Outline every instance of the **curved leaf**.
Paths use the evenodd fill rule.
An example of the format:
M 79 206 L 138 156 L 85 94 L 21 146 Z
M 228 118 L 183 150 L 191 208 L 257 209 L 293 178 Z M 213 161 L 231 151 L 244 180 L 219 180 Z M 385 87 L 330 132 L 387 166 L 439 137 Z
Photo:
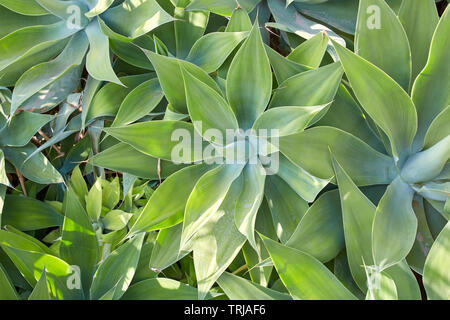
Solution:
M 272 87 L 272 79 L 270 65 L 261 37 L 258 24 L 255 23 L 248 37 L 242 45 L 234 57 L 228 70 L 226 90 L 229 103 L 235 114 L 241 128 L 245 130 L 250 128 L 259 115 L 265 110 L 270 99 Z
M 181 245 L 182 249 L 188 242 L 210 218 L 214 215 L 221 205 L 225 198 L 232 184 L 240 175 L 244 166 L 243 164 L 223 164 L 203 175 L 196 184 L 189 197 L 186 206 Z
M 268 250 L 280 277 L 294 299 L 305 300 L 355 300 L 356 298 L 325 266 L 316 259 L 308 254 L 280 244 L 274 241 L 262 236 L 265 245 Z
M 290 300 L 292 299 L 289 295 L 270 289 L 249 281 L 241 277 L 239 277 L 227 272 L 224 272 L 217 281 L 219 285 L 228 297 L 232 300 Z
M 168 177 L 155 191 L 131 228 L 129 233 L 134 234 L 140 232 L 167 228 L 177 224 L 183 220 L 186 204 L 191 193 L 198 180 L 207 172 L 214 167 L 202 164 L 198 164 L 182 169 Z
M 15 195 L 6 195 L 5 202 L 2 214 L 2 225 L 11 225 L 20 230 L 25 231 L 35 230 L 58 226 L 62 226 L 64 217 L 56 211 L 49 205 L 43 202 L 33 198 L 26 197 Z
M 447 7 L 439 22 L 434 34 L 426 66 L 418 76 L 414 84 L 412 91 L 412 99 L 416 107 L 418 116 L 418 128 L 417 135 L 414 142 L 414 150 L 420 150 L 427 130 L 430 124 L 437 115 L 450 105 L 450 67 L 447 62 L 447 53 L 450 49 L 450 7 Z
M 90 290 L 91 299 L 108 299 L 115 300 L 120 299 L 127 289 L 134 275 L 137 266 L 145 232 L 137 235 L 111 253 L 101 264 L 98 268 L 94 276 Z
M 194 76 L 196 78 L 210 87 L 220 94 L 221 90 L 213 79 L 201 68 L 187 61 L 162 56 L 147 50 L 143 50 L 154 67 L 161 85 L 167 99 L 171 105 L 177 112 L 185 114 L 187 113 L 187 108 L 183 76 L 182 75 L 181 66 Z
M 390 185 L 381 199 L 376 210 L 372 230 L 372 248 L 374 264 L 382 270 L 403 260 L 411 249 L 415 240 L 418 222 L 412 207 L 412 201 L 414 193 L 410 187 L 398 177 Z
M 450 262 L 449 248 L 450 244 L 450 222 L 447 223 L 436 239 L 430 251 L 425 264 L 423 278 L 424 284 L 428 298 L 432 300 L 448 300 L 450 297 L 450 280 L 448 270 Z
M 115 127 L 105 128 L 104 131 L 121 141 L 127 143 L 137 150 L 153 157 L 167 160 L 175 162 L 174 155 L 179 156 L 179 162 L 189 163 L 197 161 L 203 158 L 202 152 L 203 146 L 206 142 L 202 142 L 201 137 L 195 133 L 194 126 L 190 123 L 178 121 L 158 120 L 152 121 L 142 122 L 121 127 Z M 175 154 L 176 151 L 182 151 L 182 154 Z
M 163 97 L 163 93 L 161 88 L 157 79 L 151 79 L 141 84 L 131 91 L 122 102 L 112 125 L 113 126 L 119 126 L 126 125 L 142 118 L 152 111 L 159 103 Z
M 91 160 L 94 165 L 110 169 L 116 171 L 129 173 L 139 177 L 155 180 L 160 177 L 165 178 L 169 176 L 173 173 L 182 168 L 182 166 L 174 165 L 172 162 L 161 160 L 159 166 L 161 170 L 158 175 L 158 159 L 147 155 L 138 151 L 131 146 L 124 143 L 119 143 L 94 156 Z
M 391 78 L 379 68 L 348 50 L 339 45 L 335 44 L 335 48 L 340 58 L 346 74 L 357 98 L 365 110 L 380 128 L 385 132 L 389 139 L 391 144 L 393 154 L 396 160 L 402 164 L 411 151 L 411 145 L 417 129 L 417 114 L 413 103 L 407 93 Z
M 412 1 L 402 1 L 398 16 L 405 30 L 408 37 L 411 51 L 412 70 L 411 77 L 411 84 L 414 83 L 417 76 L 423 69 L 427 62 L 431 41 L 436 27 L 439 21 L 439 17 L 436 6 L 435 1 L 431 0 L 427 0 L 423 1 L 419 0 L 414 0 Z
M 344 236 L 342 224 L 342 216 L 339 207 L 339 199 L 338 192 L 334 191 L 329 191 L 320 196 L 312 205 L 301 219 L 294 232 L 286 243 L 286 246 L 294 248 L 310 255 L 322 262 L 326 262 L 331 260 L 337 256 L 340 251 L 344 248 Z
M 120 34 L 133 39 L 143 35 L 151 31 L 159 26 L 174 20 L 170 15 L 161 8 L 157 1 L 153 0 L 142 0 L 138 1 L 134 0 L 125 0 L 123 3 L 108 10 L 100 16 L 111 29 Z
M 199 299 L 204 299 L 214 283 L 232 262 L 241 249 L 246 239 L 238 230 L 234 222 L 235 205 L 243 185 L 243 179 L 239 178 L 229 188 L 226 195 L 217 208 L 199 230 L 193 242 L 193 256 L 196 276 L 197 280 L 198 294 Z
M 389 184 L 397 174 L 392 158 L 389 157 L 376 151 L 359 139 L 350 134 L 338 129 L 330 127 L 315 127 L 300 133 L 282 137 L 280 137 L 279 148 L 284 155 L 295 164 L 306 170 L 311 174 L 319 178 L 326 179 L 331 179 L 334 175 L 328 147 L 330 147 L 333 151 L 335 158 L 347 169 L 349 174 L 357 185 Z
M 411 66 L 411 54 L 407 35 L 395 13 L 384 0 L 361 0 L 359 3 L 359 8 L 355 39 L 355 51 L 360 56 L 385 72 L 400 85 L 406 91 L 410 88 Z M 394 46 L 396 50 L 391 50 Z M 349 75 L 350 80 L 353 78 Z

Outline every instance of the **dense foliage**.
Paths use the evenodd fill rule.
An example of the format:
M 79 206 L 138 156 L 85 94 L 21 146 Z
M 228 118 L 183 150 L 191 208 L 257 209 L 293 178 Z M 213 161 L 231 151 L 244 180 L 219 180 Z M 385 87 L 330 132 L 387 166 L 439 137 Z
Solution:
M 450 59 L 450 10 L 447 1 L 411 0 L 0 0 L 0 241 L 0 299 L 284 299 L 355 299 L 388 300 L 450 299 Z

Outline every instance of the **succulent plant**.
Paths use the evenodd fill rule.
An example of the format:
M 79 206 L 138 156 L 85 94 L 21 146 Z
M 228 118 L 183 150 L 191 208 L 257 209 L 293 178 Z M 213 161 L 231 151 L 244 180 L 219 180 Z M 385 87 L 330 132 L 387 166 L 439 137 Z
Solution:
M 450 11 L 446 1 L 420 0 L 224 0 L 0 0 L 0 227 L 0 299 L 59 300 L 153 300 L 157 299 L 328 300 L 448 300 L 450 296 L 449 261 L 450 213 L 450 66 L 449 61 Z

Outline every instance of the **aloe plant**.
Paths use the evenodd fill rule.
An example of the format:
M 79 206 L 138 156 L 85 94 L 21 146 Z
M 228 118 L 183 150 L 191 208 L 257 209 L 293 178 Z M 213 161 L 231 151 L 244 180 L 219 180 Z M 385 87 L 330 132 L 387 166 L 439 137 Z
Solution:
M 153 247 L 150 234 L 144 242 L 144 232 L 122 245 L 118 245 L 126 234 L 127 227 L 135 218 L 133 212 L 139 212 L 138 207 L 152 191 L 147 182 L 126 179 L 122 190 L 117 177 L 111 181 L 98 178 L 89 190 L 79 168 L 75 167 L 63 202 L 51 201 L 44 203 L 32 198 L 26 198 L 16 195 L 7 195 L 3 219 L 4 229 L 0 231 L 0 243 L 1 247 L 29 284 L 25 289 L 35 288 L 29 294 L 28 299 L 35 300 L 64 299 L 119 299 L 131 283 L 140 279 L 151 280 L 157 275 L 146 267 L 146 263 L 140 263 L 141 252 L 150 252 Z M 11 297 L 19 298 L 13 284 L 5 272 L 11 270 L 9 265 L 5 270 L 1 270 L 8 286 L 2 288 L 2 298 L 8 293 Z M 41 240 L 34 238 L 25 232 L 55 226 L 59 226 Z M 145 286 L 157 286 L 160 282 L 171 284 L 177 281 L 154 280 L 145 282 Z M 133 295 L 137 290 L 131 288 L 127 295 Z M 44 243 L 51 243 L 50 248 Z
M 428 10 L 427 22 L 419 30 L 419 35 L 406 33 L 400 20 L 384 1 L 361 1 L 356 34 L 356 54 L 334 43 L 350 85 L 363 110 L 369 118 L 373 128 L 385 145 L 386 153 L 382 158 L 391 157 L 392 168 L 389 173 L 385 171 L 391 181 L 377 207 L 355 187 L 378 183 L 370 180 L 380 176 L 379 168 L 383 167 L 381 160 L 369 159 L 358 164 L 355 159 L 367 152 L 351 143 L 342 143 L 347 134 L 328 127 L 317 127 L 315 135 L 312 130 L 280 139 L 280 151 L 285 151 L 291 160 L 321 178 L 328 178 L 335 174 L 341 195 L 347 250 L 351 272 L 361 289 L 366 288 L 363 265 L 372 266 L 378 273 L 404 262 L 416 242 L 422 247 L 424 236 L 428 230 L 427 224 L 419 226 L 415 211 L 424 198 L 425 204 L 430 204 L 447 220 L 449 216 L 444 206 L 448 200 L 448 164 L 450 144 L 447 127 L 438 125 L 447 117 L 449 97 L 446 87 L 449 82 L 447 72 L 442 68 L 444 55 L 449 23 L 448 8 L 439 22 L 433 1 L 422 1 L 419 5 L 405 2 L 402 9 L 405 15 L 401 17 L 407 31 L 414 24 L 407 13 Z M 415 270 L 423 273 L 427 282 L 433 282 L 426 277 L 436 277 L 438 273 L 445 277 L 437 264 L 434 268 L 425 261 L 427 249 L 417 250 L 421 256 Z M 367 8 L 375 4 L 380 10 L 380 22 L 384 28 L 376 28 L 367 23 Z M 308 161 L 292 150 L 290 146 L 304 144 L 303 152 L 315 155 L 314 161 Z M 425 285 L 429 296 L 445 296 L 445 292 L 437 293 L 433 286 Z M 396 44 L 396 55 L 388 55 L 387 40 Z M 331 133 L 341 137 L 338 143 L 330 142 Z M 371 167 L 372 178 L 368 177 L 364 169 L 366 165 Z M 361 220 L 361 229 L 354 230 L 355 219 Z M 433 22 L 435 26 L 434 34 L 428 30 Z M 430 207 L 426 215 L 437 214 Z M 411 70 L 423 70 L 419 73 L 412 73 Z M 424 52 L 424 45 L 429 49 L 429 53 Z M 366 213 L 356 216 L 358 210 Z M 433 275 L 427 270 L 435 270 Z M 412 45 L 416 40 L 421 43 Z
M 52 300 L 56 299 L 129 300 L 140 299 L 371 300 L 449 299 L 449 160 L 450 154 L 448 49 L 450 30 L 449 10 L 442 1 L 424 0 L 287 0 L 176 0 L 94 0 L 0 0 L 0 82 L 0 299 Z
M 47 110 L 57 105 L 76 89 L 84 66 L 94 79 L 109 81 L 123 85 L 114 72 L 111 63 L 109 39 L 125 42 L 130 42 L 157 27 L 174 20 L 155 0 L 115 2 L 111 0 L 79 0 L 69 1 L 47 0 L 32 0 L 19 3 L 5 0 L 0 2 L 1 14 L 10 24 L 2 36 L 0 47 L 5 48 L 0 55 L 0 84 L 6 86 L 15 85 L 11 105 L 11 115 L 19 108 Z
M 174 174 L 162 183 L 130 231 L 130 235 L 139 232 L 171 227 L 183 221 L 183 226 L 180 236 L 180 251 L 188 251 L 193 246 L 194 262 L 197 267 L 214 263 L 216 253 L 221 255 L 218 265 L 205 270 L 196 269 L 200 297 L 204 296 L 219 275 L 231 262 L 247 239 L 253 248 L 259 251 L 254 232 L 257 212 L 265 195 L 269 201 L 274 219 L 286 229 L 292 229 L 288 221 L 292 212 L 280 210 L 279 206 L 286 200 L 277 191 L 283 187 L 304 209 L 298 208 L 298 216 L 327 184 L 329 180 L 318 179 L 280 154 L 278 175 L 266 178 L 264 170 L 265 157 L 276 151 L 273 139 L 301 131 L 319 119 L 333 99 L 341 78 L 342 70 L 339 64 L 334 64 L 295 75 L 279 85 L 272 98 L 269 110 L 264 112 L 272 95 L 272 74 L 269 61 L 256 23 L 231 62 L 226 79 L 226 91 L 222 92 L 218 84 L 203 70 L 188 62 L 146 52 L 154 67 L 167 99 L 174 109 L 189 115 L 192 123 L 173 120 L 166 120 L 143 122 L 126 126 L 105 128 L 106 133 L 148 155 L 168 161 L 174 161 L 172 152 L 178 143 L 170 140 L 175 129 L 184 130 L 190 135 L 188 143 L 192 148 L 186 150 L 179 162 L 190 163 L 205 159 L 205 163 L 187 167 Z M 255 132 L 262 130 L 270 131 L 278 128 L 282 129 L 271 136 L 258 138 L 255 134 L 246 141 L 244 135 L 227 145 L 217 136 L 209 136 L 208 129 L 217 129 L 224 138 L 227 130 L 251 129 Z M 225 218 L 230 221 L 228 230 L 220 232 L 228 238 L 216 239 L 217 251 L 209 257 L 205 254 L 199 234 L 205 233 L 202 237 L 214 237 L 214 230 L 221 227 Z M 226 149 L 239 148 L 240 144 L 259 153 L 255 161 L 247 155 L 237 154 L 241 162 L 217 161 L 208 161 L 208 157 L 227 157 Z M 201 135 L 200 139 L 205 146 L 198 156 L 194 147 L 196 135 Z M 311 82 L 319 84 L 315 91 L 306 90 L 299 92 L 298 87 Z M 289 230 L 281 230 L 278 235 L 284 240 L 289 237 Z M 191 182 L 174 190 L 174 187 L 187 179 Z M 176 83 L 169 77 L 176 73 L 181 76 Z M 169 197 L 176 201 L 169 207 L 164 208 Z M 261 146 L 267 144 L 274 149 L 265 152 Z M 235 210 L 231 205 L 237 202 Z M 233 239 L 233 246 L 227 243 Z M 173 196 L 175 190 L 178 196 Z

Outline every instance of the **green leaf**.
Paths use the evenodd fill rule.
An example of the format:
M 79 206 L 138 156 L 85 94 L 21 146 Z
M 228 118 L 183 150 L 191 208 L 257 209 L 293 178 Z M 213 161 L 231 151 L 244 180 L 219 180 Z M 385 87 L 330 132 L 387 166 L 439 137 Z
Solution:
M 244 235 L 255 250 L 257 250 L 257 246 L 255 236 L 255 229 L 256 217 L 259 208 L 264 197 L 264 189 L 266 173 L 259 160 L 257 164 L 247 163 L 242 172 L 243 185 L 242 190 L 236 202 L 234 218 L 235 223 L 239 231 Z
M 158 159 L 147 155 L 138 151 L 131 146 L 124 143 L 119 143 L 95 155 L 91 160 L 94 165 L 110 169 L 116 171 L 129 173 L 139 177 L 155 180 L 159 178 L 158 171 Z M 161 178 L 165 178 L 182 168 L 182 166 L 176 165 L 169 161 L 161 160 L 160 163 L 161 170 L 160 175 Z
M 192 249 L 190 245 L 183 248 L 180 247 L 181 242 L 182 226 L 181 222 L 180 224 L 167 228 L 160 230 L 157 237 L 151 257 L 149 264 L 150 269 L 156 271 L 154 272 L 159 272 L 167 268 L 175 263 L 181 259 L 189 253 Z
M 167 57 L 159 55 L 147 50 L 143 50 L 151 62 L 158 76 L 162 88 L 168 101 L 177 112 L 185 114 L 187 113 L 187 107 L 185 93 L 184 82 L 182 74 L 181 67 L 185 69 L 196 78 L 212 88 L 217 92 L 221 93 L 220 89 L 214 80 L 202 69 L 194 64 L 187 61 Z
M 406 91 L 410 88 L 411 68 L 411 54 L 407 35 L 395 13 L 384 0 L 361 0 L 359 3 L 358 19 L 356 28 L 355 51 L 358 55 L 384 71 Z M 347 69 L 345 60 L 343 68 Z M 389 49 L 395 47 L 395 51 Z M 352 76 L 348 75 L 351 81 Z
M 450 263 L 449 247 L 450 245 L 450 222 L 447 223 L 436 239 L 430 251 L 426 261 L 424 269 L 423 280 L 428 299 L 433 300 L 448 300 L 450 297 L 450 282 L 448 270 Z
M 214 215 L 221 205 L 225 198 L 232 184 L 240 175 L 244 166 L 243 164 L 223 164 L 205 174 L 198 180 L 189 197 L 186 205 L 181 245 L 182 249 L 188 242 L 210 218 Z
M 154 241 L 154 237 L 150 237 L 151 239 L 148 238 L 146 242 L 143 244 L 140 255 L 138 265 L 136 269 L 134 277 L 133 276 L 132 284 L 139 282 L 143 280 L 155 278 L 158 276 L 158 272 L 156 272 L 149 267 L 149 261 L 151 258 L 152 253 L 155 245 Z
M 44 266 L 44 269 L 38 281 L 30 295 L 29 294 L 28 300 L 51 300 L 51 299 L 47 282 L 46 270 Z
M 386 149 L 378 137 L 374 132 L 362 112 L 357 102 L 349 92 L 345 86 L 341 84 L 336 94 L 334 101 L 327 112 L 315 125 L 318 126 L 326 126 L 338 128 L 351 134 L 365 142 L 377 151 L 386 152 Z
M 339 197 L 337 191 L 329 191 L 320 196 L 312 205 L 301 219 L 294 232 L 286 243 L 286 246 L 294 248 L 310 255 L 322 262 L 327 262 L 335 258 L 344 247 L 344 235 L 342 223 L 342 216 L 339 207 Z
M 442 112 L 438 114 L 430 125 L 426 133 L 425 138 L 424 145 L 424 149 L 429 149 L 429 148 L 445 138 L 450 134 L 450 128 L 446 124 L 450 123 L 450 104 Z
M 310 70 L 309 68 L 296 63 L 287 59 L 283 56 L 273 49 L 266 45 L 265 44 L 265 48 L 271 65 L 277 81 L 277 83 L 282 83 L 289 78 L 300 73 Z
M 280 137 L 279 146 L 280 151 L 290 160 L 295 164 L 308 171 L 312 175 L 322 179 L 331 179 L 334 175 L 328 147 L 332 149 L 335 157 L 348 171 L 349 174 L 357 185 L 389 184 L 397 174 L 392 158 L 389 157 L 376 151 L 359 139 L 352 135 L 336 128 L 328 127 L 315 127 L 300 133 L 282 137 Z M 307 153 L 308 157 L 303 156 Z
M 102 205 L 107 208 L 112 210 L 119 202 L 120 200 L 120 185 L 119 178 L 120 177 L 116 176 L 110 182 L 102 179 L 101 181 L 103 189 L 102 194 Z
M 338 279 L 343 283 L 345 287 L 351 291 L 357 298 L 361 300 L 365 298 L 365 296 L 359 288 L 354 280 L 349 267 L 347 259 L 346 251 L 344 249 L 334 260 L 333 272 Z
M 103 13 L 104 12 L 113 4 L 114 0 L 97 0 L 95 6 L 91 8 L 89 12 L 85 13 L 85 16 L 89 18 L 92 18 Z
M 276 175 L 270 175 L 266 177 L 265 195 L 272 217 L 277 236 L 281 241 L 283 243 L 287 242 L 294 232 L 298 224 L 308 209 L 308 203 L 293 190 L 286 182 Z
M 320 32 L 311 38 L 301 44 L 294 49 L 286 58 L 290 60 L 299 64 L 307 66 L 313 68 L 318 68 L 320 65 L 326 51 L 329 39 L 325 32 Z
M 253 125 L 253 129 L 256 131 L 263 129 L 267 129 L 270 136 L 277 136 L 270 130 L 278 130 L 278 136 L 285 136 L 303 131 L 311 122 L 315 116 L 329 106 L 326 103 L 325 105 L 304 107 L 290 106 L 269 109 L 258 117 Z
M 275 91 L 269 107 L 290 106 L 317 106 L 327 104 L 333 100 L 338 88 L 343 72 L 341 65 L 338 63 L 334 63 L 329 65 L 316 69 L 300 73 L 287 79 L 287 80 L 281 83 Z
M 86 297 L 88 294 L 94 272 L 98 262 L 100 254 L 99 246 L 96 234 L 91 223 L 88 215 L 84 208 L 81 204 L 72 188 L 68 188 L 64 205 L 65 214 L 64 223 L 62 229 L 62 242 L 60 248 L 60 257 L 71 265 L 75 265 L 79 267 L 81 272 L 81 282 Z
M 107 116 L 116 116 L 117 112 L 118 112 L 123 101 L 132 90 L 143 82 L 152 78 L 155 74 L 139 74 L 141 75 L 125 76 L 120 78 L 120 80 L 126 87 L 112 83 L 108 83 L 98 91 L 93 98 L 89 106 L 89 109 L 86 114 L 86 119 L 89 123 L 97 118 Z M 94 87 L 95 83 L 93 83 Z
M 249 242 L 245 243 L 242 249 L 242 252 L 245 259 L 249 275 L 252 281 L 259 284 L 264 287 L 268 286 L 273 268 L 273 266 L 261 266 L 260 264 L 267 259 L 270 261 L 269 255 L 263 244 L 263 242 L 260 237 L 256 237 L 257 250 L 253 249 Z M 275 230 L 271 213 L 266 200 L 264 198 L 263 200 L 257 214 L 255 226 L 255 230 L 267 236 L 272 239 L 276 239 L 277 235 Z
M 102 192 L 101 183 L 100 179 L 97 179 L 94 184 L 93 184 L 86 197 L 86 210 L 92 222 L 98 222 L 99 219 L 101 214 L 102 208 Z
M 219 130 L 223 137 L 227 137 L 227 130 L 237 130 L 239 127 L 234 113 L 224 98 L 210 87 L 196 78 L 186 70 L 182 68 L 187 105 L 190 117 L 197 131 L 206 139 L 205 132 L 213 130 Z M 220 144 L 224 142 L 219 140 L 214 142 Z
M 227 272 L 224 272 L 217 281 L 219 285 L 231 301 L 232 300 L 290 300 L 292 299 L 289 295 L 270 289 L 249 281 L 241 277 L 232 274 Z
M 18 147 L 25 146 L 31 139 L 36 133 L 39 130 L 46 124 L 54 118 L 53 116 L 45 114 L 34 113 L 26 111 L 23 111 L 13 116 L 6 126 L 0 130 L 1 135 L 0 138 L 0 145 Z
M 42 229 L 57 226 L 62 226 L 63 220 L 63 216 L 57 212 L 49 205 L 43 202 L 33 198 L 26 197 L 15 195 L 6 195 L 5 202 L 2 214 L 2 225 L 11 225 L 20 230 L 25 231 Z
M 45 184 L 60 183 L 64 181 L 61 175 L 41 152 L 36 154 L 25 162 L 29 155 L 33 153 L 36 148 L 32 143 L 28 143 L 25 147 L 3 148 L 6 160 L 10 162 L 27 178 L 39 184 Z
M 147 231 L 156 230 L 162 228 L 167 228 L 177 224 L 183 220 L 186 204 L 191 193 L 198 180 L 207 172 L 214 167 L 201 164 L 187 167 L 180 170 L 167 178 L 154 192 L 134 224 L 130 230 L 130 234 L 134 234 L 143 231 Z
M 157 79 L 151 79 L 141 84 L 132 90 L 125 98 L 121 104 L 113 123 L 112 126 L 123 126 L 140 119 L 150 113 L 160 102 L 164 95 Z
M 148 279 L 137 283 L 130 286 L 122 298 L 122 300 L 197 300 L 197 289 L 181 282 L 166 278 L 156 278 L 154 279 Z
M 417 228 L 417 219 L 412 208 L 413 190 L 402 180 L 398 176 L 388 187 L 386 191 L 379 203 L 376 210 L 372 230 L 372 250 L 375 265 L 382 270 L 403 260 L 411 249 L 415 240 Z
M 450 135 L 447 135 L 446 137 L 431 147 L 423 151 L 417 153 L 408 158 L 401 171 L 401 175 L 404 180 L 411 183 L 424 182 L 431 180 L 439 175 L 450 158 Z
M 92 104 L 93 99 L 96 93 L 99 89 L 102 83 L 103 82 L 96 79 L 89 75 L 87 79 L 85 87 L 83 92 L 82 107 L 82 128 L 85 128 L 87 115 L 90 108 Z
M 426 66 L 418 76 L 414 84 L 412 91 L 412 99 L 416 107 L 418 116 L 418 128 L 417 135 L 414 142 L 414 150 L 420 150 L 427 130 L 431 123 L 437 115 L 450 105 L 450 67 L 447 61 L 447 54 L 449 50 L 450 24 L 450 10 L 448 6 L 446 10 L 442 16 L 434 34 Z
M 0 263 L 0 299 L 3 300 L 20 300 L 20 298 L 6 271 L 2 265 Z
M 108 37 L 101 31 L 98 19 L 94 18 L 85 29 L 86 34 L 89 40 L 90 48 L 86 58 L 86 68 L 90 75 L 95 79 L 107 81 L 115 83 L 119 85 L 123 85 L 122 83 L 116 75 L 111 65 L 109 48 Z
M 424 200 L 421 196 L 415 195 L 413 202 L 413 208 L 418 220 L 418 229 L 415 242 L 411 251 L 408 255 L 406 259 L 410 267 L 417 273 L 423 275 L 423 269 L 426 258 L 432 245 L 434 240 L 427 222 Z
M 34 287 L 40 278 L 43 271 L 46 270 L 47 284 L 49 289 L 49 293 L 52 299 L 67 300 L 78 299 L 82 299 L 82 292 L 76 286 L 71 289 L 70 290 L 68 285 L 73 277 L 78 275 L 72 275 L 73 272 L 71 267 L 64 261 L 52 255 L 39 252 L 29 251 L 19 249 L 5 245 L 2 245 L 3 250 L 5 251 L 27 281 Z
M 248 36 L 248 32 L 214 32 L 206 35 L 197 40 L 192 47 L 186 60 L 200 67 L 208 73 L 214 72 L 219 68 L 238 45 Z M 220 47 L 220 51 L 216 49 Z
M 247 31 L 251 31 L 252 27 L 252 24 L 248 14 L 245 9 L 241 8 L 237 7 L 239 8 L 234 9 L 226 27 L 225 32 L 234 32 Z
M 367 290 L 366 300 L 397 300 L 398 298 L 397 290 L 394 281 L 384 272 L 380 272 L 372 277 L 376 277 L 375 284 L 373 284 L 373 287 L 369 287 L 368 292 Z
M 425 66 L 427 62 L 431 41 L 436 27 L 439 21 L 439 17 L 436 6 L 435 1 L 431 0 L 427 0 L 423 1 L 419 0 L 415 0 L 411 1 L 402 1 L 398 16 L 407 34 L 411 51 L 412 70 L 411 77 L 411 84 L 414 83 L 417 76 Z M 389 56 L 391 56 L 391 52 L 389 52 Z
M 177 3 L 174 12 L 174 31 L 176 47 L 176 56 L 181 59 L 185 59 L 193 45 L 204 33 L 208 23 L 209 15 L 209 11 L 186 11 L 183 7 L 189 2 L 187 1 L 184 3 Z
M 23 1 L 25 2 L 20 1 L 20 2 L 13 0 L 0 0 L 0 4 L 5 7 L 20 14 L 33 16 L 34 15 L 46 15 L 49 13 L 37 3 L 33 0 L 34 1 Z
M 78 33 L 72 37 L 62 53 L 55 59 L 49 62 L 45 62 L 37 65 L 25 72 L 18 80 L 13 92 L 11 114 L 19 107 L 23 105 L 23 108 L 29 109 L 35 106 L 39 108 L 48 107 L 52 107 L 58 104 L 66 98 L 68 94 L 75 90 L 78 83 L 78 78 L 82 70 L 80 68 L 86 52 L 88 48 L 88 41 L 84 33 Z M 35 102 L 38 98 L 39 103 Z
M 190 4 L 185 8 L 188 10 L 209 10 L 217 14 L 226 16 L 230 16 L 235 8 L 237 7 L 235 0 L 192 0 Z M 259 0 L 240 0 L 239 3 L 247 12 L 251 12 L 255 7 Z
M 232 61 L 228 72 L 226 90 L 229 103 L 235 114 L 241 128 L 245 130 L 251 128 L 253 123 L 266 107 L 270 99 L 272 87 L 272 79 L 270 65 L 259 30 L 259 26 L 256 22 L 248 37 L 236 54 Z
M 133 215 L 132 213 L 128 213 L 121 210 L 112 210 L 105 215 L 102 220 L 103 227 L 109 230 L 113 230 L 115 231 L 120 230 L 127 226 L 128 222 Z
M 113 31 L 132 39 L 137 38 L 151 31 L 157 27 L 174 20 L 170 15 L 161 8 L 157 1 L 153 0 L 141 0 L 137 2 L 133 0 L 125 0 L 123 3 L 110 9 L 103 13 L 101 17 L 105 22 Z
M 270 254 L 281 280 L 284 284 L 293 298 L 301 300 L 353 300 L 357 298 L 341 284 L 332 272 L 316 259 L 308 254 L 280 244 L 272 240 L 262 236 L 265 245 Z
M 283 154 L 279 154 L 279 168 L 277 174 L 281 178 L 301 197 L 305 200 L 309 202 L 313 202 L 316 197 L 321 190 L 329 183 L 330 179 L 321 179 L 316 177 L 312 175 L 308 172 L 300 167 L 296 165 L 286 158 Z
M 111 253 L 99 266 L 94 276 L 90 290 L 91 299 L 111 299 L 115 300 L 120 299 L 127 289 L 134 275 L 138 262 L 143 240 L 146 233 L 140 233 Z
M 300 13 L 304 14 L 320 21 L 326 21 L 328 25 L 330 25 L 346 33 L 351 34 L 355 33 L 356 18 L 358 9 L 358 2 L 351 0 L 328 0 L 324 1 L 320 0 L 294 0 L 294 6 Z
M 86 197 L 88 194 L 88 190 L 86 182 L 80 169 L 77 165 L 72 171 L 71 180 L 70 178 L 69 184 L 72 189 L 75 193 L 78 198 L 79 201 L 83 208 L 86 206 Z
M 416 133 L 417 127 L 417 114 L 413 103 L 407 93 L 391 78 L 379 68 L 348 50 L 335 43 L 335 48 L 340 58 L 346 74 L 354 91 L 355 95 L 364 109 L 375 122 L 387 135 L 391 144 L 393 154 L 396 161 L 402 163 L 411 151 L 411 144 Z
M 405 259 L 395 265 L 382 272 L 387 274 L 395 283 L 397 294 L 399 300 L 422 300 L 420 288 L 415 275 L 414 275 Z
M 333 159 L 333 163 L 338 181 L 341 198 L 345 237 L 347 254 L 350 270 L 353 277 L 360 288 L 364 293 L 368 289 L 368 296 L 372 295 L 371 299 L 382 299 L 380 295 L 388 294 L 388 296 L 384 296 L 385 299 L 390 298 L 397 299 L 397 294 L 399 299 L 420 299 L 420 290 L 414 276 L 410 270 L 408 265 L 403 261 L 387 269 L 382 273 L 374 271 L 368 273 L 373 267 L 371 231 L 376 208 L 364 195 L 357 187 L 339 164 Z M 384 285 L 388 285 L 387 289 L 391 288 L 390 280 L 394 280 L 393 290 L 386 291 Z M 395 291 L 395 294 L 389 295 L 389 293 Z M 388 276 L 389 280 L 382 279 Z
M 271 26 L 279 29 L 283 31 L 292 33 L 305 39 L 309 39 L 318 33 L 322 32 L 326 32 L 329 38 L 344 45 L 345 45 L 345 40 L 339 35 L 329 28 L 312 20 L 309 19 L 305 16 L 299 13 L 294 6 L 290 6 L 286 7 L 286 3 L 282 0 L 269 0 L 268 3 L 269 8 L 276 22 L 276 24 L 266 23 L 266 26 Z M 336 62 L 336 54 L 331 46 L 329 46 L 328 51 Z M 341 5 L 339 2 L 339 8 Z
M 23 250 L 32 251 L 51 254 L 52 251 L 44 244 L 37 239 L 32 236 L 25 233 L 15 228 L 10 225 L 5 225 L 3 229 L 5 229 L 0 231 L 0 243 L 6 245 Z
M 49 12 L 58 17 L 62 19 L 67 21 L 68 25 L 67 27 L 76 29 L 80 30 L 85 27 L 89 20 L 83 15 L 88 9 L 87 4 L 82 1 L 75 0 L 71 1 L 51 0 L 33 0 L 38 3 Z M 81 15 L 75 18 L 73 16 L 79 14 Z M 75 10 L 73 10 L 73 6 L 77 6 Z
M 6 173 L 5 164 L 5 160 L 3 151 L 0 148 L 0 185 L 6 186 L 10 186 L 10 183 Z M 2 210 L 2 204 L 0 207 L 0 214 Z M 1 223 L 1 218 L 0 221 Z
M 234 220 L 236 202 L 239 198 L 243 185 L 243 178 L 240 177 L 232 184 L 220 205 L 214 211 L 196 234 L 196 238 L 193 241 L 193 254 L 196 278 L 197 278 L 198 298 L 203 300 L 212 286 L 219 277 L 229 266 L 241 249 L 246 239 L 239 231 L 236 227 Z
M 158 120 L 152 121 L 142 122 L 121 127 L 115 127 L 105 128 L 104 131 L 123 142 L 127 143 L 137 150 L 153 157 L 176 162 L 190 163 L 203 159 L 201 146 L 196 146 L 199 139 L 194 130 L 194 126 L 190 123 L 178 121 Z M 179 161 L 175 161 L 174 155 L 179 157 Z M 174 153 L 177 151 L 182 153 Z
M 2 53 L 0 60 L 0 71 L 6 72 L 8 67 L 14 67 L 14 63 L 24 63 L 27 56 L 48 49 L 57 42 L 70 36 L 78 30 L 66 28 L 66 21 L 61 21 L 50 25 L 45 25 L 31 26 L 20 29 L 4 37 L 0 41 L 0 45 L 4 50 Z M 32 61 L 32 64 L 29 64 L 27 68 L 20 73 L 22 73 L 30 67 L 36 64 L 36 61 Z
M 367 279 L 365 266 L 369 266 L 373 265 L 372 248 L 372 228 L 376 207 L 358 188 L 340 164 L 333 158 L 333 166 L 335 173 L 341 201 L 343 226 L 345 239 L 348 262 L 351 273 L 354 279 L 361 291 L 366 292 L 367 288 Z

